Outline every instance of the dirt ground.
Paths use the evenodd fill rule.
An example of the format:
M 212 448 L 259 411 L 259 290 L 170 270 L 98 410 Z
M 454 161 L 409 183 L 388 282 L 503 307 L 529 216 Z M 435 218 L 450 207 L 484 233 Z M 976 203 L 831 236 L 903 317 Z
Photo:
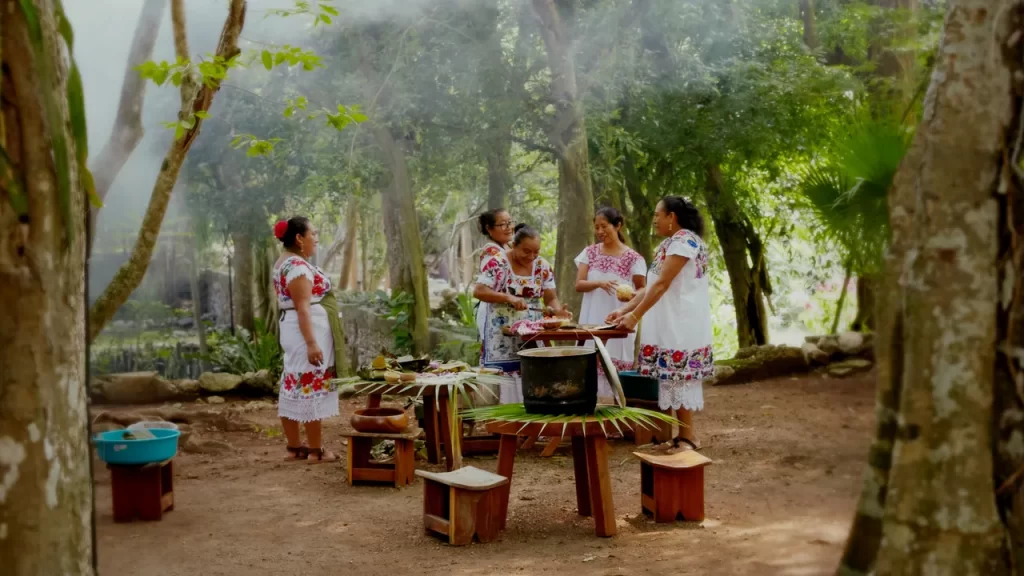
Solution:
M 873 374 L 842 380 L 813 377 L 705 389 L 706 411 L 695 420 L 708 456 L 715 461 L 706 474 L 706 521 L 658 526 L 640 514 L 639 469 L 628 441 L 612 441 L 610 463 L 619 535 L 608 539 L 596 538 L 592 521 L 576 515 L 572 461 L 564 447 L 552 458 L 540 458 L 540 446 L 518 454 L 512 486 L 508 526 L 498 542 L 455 548 L 425 534 L 422 525 L 422 480 L 406 488 L 346 485 L 344 463 L 313 465 L 282 462 L 284 440 L 275 434 L 276 412 L 269 407 L 243 415 L 256 426 L 244 431 L 201 431 L 202 438 L 228 441 L 237 451 L 222 456 L 179 454 L 175 461 L 175 508 L 160 522 L 113 524 L 109 472 L 96 461 L 97 540 L 101 574 L 120 576 L 350 574 L 370 576 L 402 574 L 447 575 L 535 575 L 579 571 L 602 576 L 651 574 L 786 575 L 833 574 L 852 516 L 873 422 Z M 329 446 L 345 455 L 338 433 L 345 427 L 353 406 L 345 401 L 342 416 L 324 425 Z M 467 458 L 467 464 L 494 471 L 497 457 Z

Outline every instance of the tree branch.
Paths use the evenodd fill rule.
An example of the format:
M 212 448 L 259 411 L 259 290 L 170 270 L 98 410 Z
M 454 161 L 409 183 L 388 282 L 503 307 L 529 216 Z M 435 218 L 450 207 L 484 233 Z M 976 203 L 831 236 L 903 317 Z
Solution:
M 541 152 L 553 155 L 556 159 L 561 158 L 561 154 L 553 147 L 545 145 L 523 138 L 512 135 L 510 139 L 530 151 Z

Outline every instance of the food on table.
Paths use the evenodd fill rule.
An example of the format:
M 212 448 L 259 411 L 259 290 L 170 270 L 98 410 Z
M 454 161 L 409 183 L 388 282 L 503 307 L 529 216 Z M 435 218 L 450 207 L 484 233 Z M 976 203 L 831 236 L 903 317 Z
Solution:
M 616 295 L 618 300 L 626 302 L 630 300 L 635 296 L 635 292 L 632 286 L 628 284 L 619 284 L 616 288 Z

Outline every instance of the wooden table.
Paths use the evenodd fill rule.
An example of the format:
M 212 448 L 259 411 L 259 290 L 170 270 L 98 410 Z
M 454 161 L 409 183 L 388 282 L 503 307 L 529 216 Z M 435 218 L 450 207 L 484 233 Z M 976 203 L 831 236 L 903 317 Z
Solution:
M 590 331 L 579 329 L 568 329 L 548 330 L 522 335 L 514 333 L 507 326 L 502 329 L 505 336 L 515 336 L 525 343 L 530 342 L 545 342 L 566 341 L 581 344 L 596 337 L 605 342 L 611 339 L 624 338 L 634 333 L 623 329 L 613 329 L 597 331 Z
M 582 516 L 594 518 L 596 533 L 598 537 L 610 537 L 617 533 L 608 464 L 608 446 L 605 432 L 597 421 L 588 420 L 585 424 L 578 418 L 564 425 L 564 435 L 571 437 L 573 463 L 578 513 Z M 509 479 L 509 483 L 500 488 L 498 512 L 502 529 L 506 526 L 510 491 L 519 436 L 548 436 L 557 439 L 563 435 L 563 424 L 552 424 L 503 421 L 487 423 L 487 431 L 500 435 L 500 442 L 497 473 Z

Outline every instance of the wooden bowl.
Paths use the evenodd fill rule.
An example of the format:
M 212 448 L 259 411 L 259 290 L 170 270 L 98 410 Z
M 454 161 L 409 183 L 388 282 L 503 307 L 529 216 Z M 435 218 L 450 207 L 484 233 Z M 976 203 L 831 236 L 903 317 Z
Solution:
M 408 425 L 408 417 L 404 410 L 396 408 L 363 408 L 355 411 L 351 418 L 351 425 L 357 432 L 372 433 L 383 433 L 396 434 L 405 431 Z

